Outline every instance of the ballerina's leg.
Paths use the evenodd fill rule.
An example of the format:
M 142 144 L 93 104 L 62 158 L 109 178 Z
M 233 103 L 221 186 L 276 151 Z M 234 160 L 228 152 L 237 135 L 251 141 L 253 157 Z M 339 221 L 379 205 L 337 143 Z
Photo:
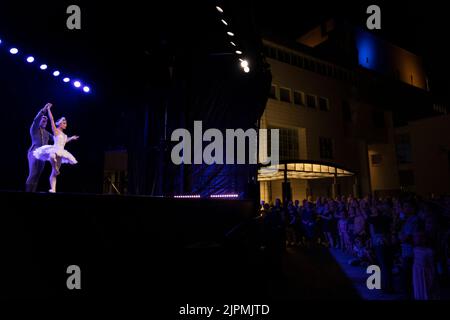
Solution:
M 58 163 L 57 158 L 55 154 L 52 154 L 50 164 L 51 162 L 52 170 L 49 179 L 50 184 L 50 188 L 49 192 L 54 193 L 56 192 L 56 178 L 59 173 L 58 168 Z

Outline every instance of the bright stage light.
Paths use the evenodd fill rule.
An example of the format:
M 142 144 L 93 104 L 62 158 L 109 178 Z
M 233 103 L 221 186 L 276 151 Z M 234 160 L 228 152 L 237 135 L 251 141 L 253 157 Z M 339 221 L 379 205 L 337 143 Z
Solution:
M 248 61 L 246 60 L 241 60 L 241 64 L 240 64 L 242 68 L 245 68 L 249 66 Z
M 30 56 L 25 60 L 29 63 L 33 63 L 35 60 L 36 59 L 32 56 Z
M 85 93 L 89 93 L 90 92 L 90 88 L 88 86 L 84 86 L 83 89 L 83 90 Z
M 56 70 L 56 71 L 53 72 L 53 76 L 58 77 L 60 74 L 60 72 Z
M 237 198 L 240 196 L 237 194 L 224 194 L 220 195 L 211 195 L 210 198 Z
M 250 72 L 250 68 L 248 67 L 244 67 L 244 71 L 245 73 L 249 73 Z
M 66 77 L 63 79 L 63 82 L 67 83 L 70 82 L 70 78 Z
M 80 81 L 74 81 L 73 85 L 77 88 L 81 87 L 81 85 Z
M 18 49 L 16 48 L 11 48 L 10 51 L 10 53 L 14 55 L 18 53 Z
M 183 199 L 198 199 L 202 197 L 199 195 L 175 195 L 174 198 Z
M 235 53 L 239 55 L 243 54 L 242 53 L 242 51 L 238 50 L 236 50 Z
M 234 33 L 233 33 L 229 31 L 229 32 L 226 33 L 230 36 L 234 36 Z
M 41 70 L 45 70 L 49 67 L 45 64 L 42 64 L 40 67 Z
M 236 46 L 236 44 L 235 43 L 231 41 L 230 43 L 232 46 Z
M 223 19 L 220 21 L 226 26 L 228 26 L 228 23 Z
M 221 7 L 217 6 L 216 5 L 216 10 L 220 12 L 221 13 L 223 13 L 223 9 Z

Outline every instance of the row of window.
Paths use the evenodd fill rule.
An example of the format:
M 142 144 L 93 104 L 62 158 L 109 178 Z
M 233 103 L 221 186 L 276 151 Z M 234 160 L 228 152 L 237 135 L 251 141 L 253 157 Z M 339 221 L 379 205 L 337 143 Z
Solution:
M 321 75 L 331 77 L 340 80 L 355 82 L 355 75 L 351 72 L 345 69 L 338 67 L 334 65 L 325 63 L 310 59 L 301 55 L 288 52 L 284 50 L 267 45 L 264 45 L 264 52 L 266 57 L 270 58 L 286 63 L 290 64 L 297 67 L 321 74 Z
M 320 110 L 325 111 L 330 111 L 330 106 L 329 101 L 327 98 L 304 93 L 304 92 L 281 87 L 279 88 L 275 85 L 271 85 L 270 98 L 289 103 L 292 103 L 299 106 L 305 106 L 311 108 L 315 108 L 319 107 Z
M 434 104 L 433 106 L 433 110 L 436 112 L 444 114 L 447 114 L 448 113 L 448 109 L 447 106 L 439 104 Z
M 299 137 L 297 129 L 289 128 L 279 128 L 279 154 L 280 160 L 294 160 L 300 158 L 299 145 Z M 331 138 L 319 137 L 319 148 L 320 158 L 329 160 L 333 159 L 333 141 Z M 269 130 L 268 149 L 270 150 L 271 146 L 270 145 L 270 130 Z M 275 128 L 268 128 L 273 129 Z

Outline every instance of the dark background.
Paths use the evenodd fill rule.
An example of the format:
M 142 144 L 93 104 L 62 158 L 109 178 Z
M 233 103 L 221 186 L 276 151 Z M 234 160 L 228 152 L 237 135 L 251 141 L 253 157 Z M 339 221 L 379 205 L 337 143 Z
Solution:
M 0 2 L 0 38 L 3 42 L 0 52 L 0 118 L 2 122 L 0 133 L 3 137 L 0 189 L 22 190 L 27 173 L 26 152 L 30 144 L 28 130 L 35 113 L 48 101 L 53 102 L 55 117 L 67 116 L 69 127 L 67 133 L 80 135 L 80 140 L 67 146 L 79 161 L 79 166 L 65 166 L 57 187 L 61 191 L 101 192 L 104 150 L 126 147 L 130 152 L 130 192 L 150 194 L 155 191 L 145 181 L 169 180 L 179 173 L 171 172 L 165 177 L 158 175 L 158 166 L 163 158 L 153 155 L 152 150 L 161 150 L 162 119 L 167 105 L 170 119 L 168 126 L 173 129 L 181 126 L 183 122 L 201 118 L 208 119 L 210 126 L 251 128 L 264 106 L 270 80 L 259 54 L 261 48 L 260 35 L 269 32 L 292 40 L 324 19 L 336 16 L 343 17 L 355 23 L 364 25 L 367 18 L 366 9 L 369 4 L 379 4 L 382 12 L 382 31 L 374 31 L 396 44 L 423 56 L 434 94 L 447 101 L 449 89 L 448 72 L 450 68 L 446 40 L 448 28 L 446 21 L 446 5 L 439 1 L 414 4 L 406 1 L 358 1 L 239 1 L 176 1 L 152 2 L 129 1 L 121 3 L 95 1 L 47 1 L 31 2 L 6 0 Z M 23 52 L 29 53 L 68 74 L 81 79 L 91 86 L 92 93 L 85 95 L 58 80 L 23 61 L 24 56 L 11 56 L 5 48 L 12 43 Z M 251 62 L 252 72 L 246 74 L 242 73 L 228 43 L 224 27 L 219 21 L 215 6 L 217 2 L 225 9 L 239 45 Z M 73 4 L 80 5 L 82 12 L 82 30 L 72 31 L 66 29 L 66 8 Z M 169 66 L 174 67 L 175 76 L 170 78 Z M 181 188 L 175 184 L 165 188 Z M 250 169 L 242 174 L 252 175 Z

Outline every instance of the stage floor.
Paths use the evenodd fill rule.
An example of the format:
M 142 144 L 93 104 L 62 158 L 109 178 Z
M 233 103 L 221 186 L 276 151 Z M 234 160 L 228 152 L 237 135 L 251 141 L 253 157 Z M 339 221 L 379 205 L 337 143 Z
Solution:
M 2 191 L 0 195 L 1 210 L 0 221 L 0 240 L 2 251 L 1 274 L 7 275 L 7 284 L 0 286 L 0 297 L 55 297 L 77 295 L 85 297 L 109 295 L 116 296 L 149 294 L 148 287 L 172 295 L 176 291 L 177 283 L 190 276 L 192 270 L 200 266 L 194 261 L 220 261 L 219 266 L 223 267 L 227 260 L 231 261 L 226 245 L 228 232 L 238 225 L 252 219 L 256 211 L 251 201 L 204 199 L 180 199 L 140 196 L 98 195 L 93 194 L 33 193 Z M 78 292 L 66 290 L 66 268 L 71 265 L 79 265 L 83 274 L 83 289 Z M 189 263 L 197 266 L 190 270 Z M 166 279 L 177 279 L 174 283 Z M 205 260 L 201 257 L 210 257 Z

